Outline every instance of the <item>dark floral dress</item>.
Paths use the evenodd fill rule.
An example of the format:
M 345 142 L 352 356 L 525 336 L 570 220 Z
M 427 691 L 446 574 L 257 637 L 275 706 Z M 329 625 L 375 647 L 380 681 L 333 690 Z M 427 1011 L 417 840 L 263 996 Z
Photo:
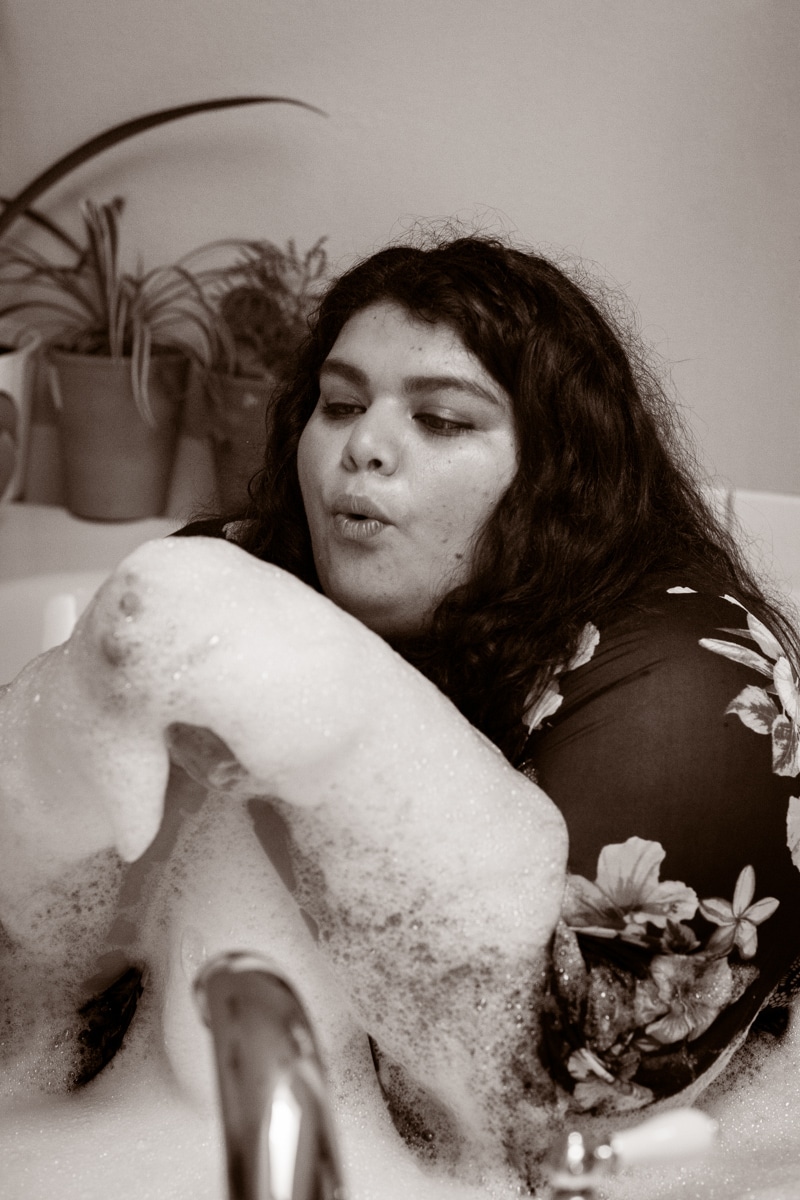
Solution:
M 702 594 L 682 581 L 651 584 L 618 618 L 598 628 L 588 623 L 576 655 L 525 714 L 529 735 L 521 765 L 563 810 L 570 837 L 569 873 L 561 921 L 554 936 L 551 997 L 544 1016 L 546 1057 L 552 1073 L 578 1110 L 601 1112 L 639 1108 L 661 1098 L 703 1086 L 739 1046 L 759 1013 L 769 1011 L 773 1034 L 785 1024 L 786 982 L 800 951 L 800 696 L 792 666 L 772 634 L 731 595 Z
M 685 579 L 647 580 L 622 612 L 598 627 L 588 622 L 577 652 L 524 714 L 529 735 L 517 767 L 537 781 L 564 813 L 571 845 L 563 914 L 554 936 L 552 986 L 543 1019 L 545 1059 L 570 1106 L 597 1113 L 635 1109 L 680 1092 L 686 1101 L 724 1066 L 757 1021 L 777 1036 L 786 1024 L 800 942 L 800 691 L 789 660 L 771 633 L 730 594 L 701 592 Z M 179 531 L 238 540 L 242 523 L 209 521 Z

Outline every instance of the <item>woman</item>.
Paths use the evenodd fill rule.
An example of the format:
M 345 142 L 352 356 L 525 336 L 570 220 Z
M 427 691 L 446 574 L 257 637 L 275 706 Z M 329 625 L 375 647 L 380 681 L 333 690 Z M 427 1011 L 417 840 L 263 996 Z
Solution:
M 547 260 L 484 238 L 461 238 L 425 249 L 398 246 L 378 253 L 345 274 L 323 298 L 293 379 L 273 404 L 265 466 L 251 486 L 251 504 L 236 520 L 196 522 L 182 533 L 221 535 L 299 577 L 377 632 L 442 690 L 469 720 L 554 799 L 567 820 L 572 873 L 554 949 L 552 997 L 546 1012 L 548 1067 L 579 1108 L 600 1112 L 643 1105 L 691 1086 L 746 1032 L 799 953 L 800 880 L 787 846 L 787 810 L 800 770 L 796 636 L 778 608 L 769 601 L 704 503 L 675 445 L 668 402 L 644 363 L 587 293 Z

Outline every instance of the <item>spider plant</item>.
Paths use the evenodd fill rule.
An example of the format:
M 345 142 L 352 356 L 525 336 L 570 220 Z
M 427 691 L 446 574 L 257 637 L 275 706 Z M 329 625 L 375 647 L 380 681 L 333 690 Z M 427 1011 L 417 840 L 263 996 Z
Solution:
M 13 198 L 0 197 L 0 238 L 18 218 L 24 217 L 44 228 L 56 238 L 74 249 L 75 244 L 69 233 L 45 215 L 31 207 L 39 197 L 67 175 L 98 155 L 122 142 L 158 126 L 201 113 L 256 104 L 286 104 L 303 108 L 321 115 L 326 115 L 313 106 L 293 98 L 257 95 L 253 96 L 217 98 L 156 111 L 122 122 L 95 135 L 57 160 L 33 179 Z
M 305 254 L 301 254 L 291 238 L 284 249 L 267 240 L 227 239 L 210 243 L 184 257 L 178 266 L 194 278 L 205 309 L 211 320 L 210 366 L 215 373 L 253 379 L 282 375 L 307 330 L 307 322 L 327 269 L 325 238 L 320 238 Z M 222 266 L 195 270 L 194 265 L 210 255 L 232 251 L 235 258 Z
M 176 265 L 159 266 L 149 270 L 125 271 L 120 262 L 120 219 L 125 202 L 119 197 L 101 205 L 88 199 L 81 205 L 84 239 L 72 261 L 61 264 L 22 243 L 0 243 L 0 288 L 12 288 L 13 300 L 0 307 L 0 317 L 25 311 L 31 313 L 47 347 L 72 353 L 130 359 L 133 394 L 142 418 L 151 426 L 155 420 L 149 403 L 147 382 L 152 355 L 170 350 L 180 352 L 207 367 L 210 363 L 214 331 L 212 317 L 192 277 Z
M 297 99 L 281 96 L 250 95 L 209 99 L 142 114 L 101 131 L 57 159 L 12 197 L 0 197 L 0 244 L 3 248 L 2 267 L 5 282 L 16 278 L 23 286 L 51 292 L 47 303 L 38 305 L 41 317 L 47 310 L 53 323 L 60 314 L 63 339 L 81 341 L 79 313 L 89 320 L 82 330 L 88 344 L 108 342 L 108 353 L 117 354 L 121 343 L 132 356 L 134 393 L 142 413 L 150 415 L 146 389 L 147 361 L 161 338 L 177 348 L 180 344 L 177 328 L 181 310 L 189 325 L 202 328 L 203 303 L 192 304 L 191 295 L 196 288 L 176 267 L 161 267 L 147 274 L 121 274 L 118 264 L 118 219 L 123 202 L 84 207 L 84 223 L 88 243 L 84 247 L 60 224 L 33 207 L 36 201 L 58 182 L 100 154 L 133 137 L 167 123 L 208 112 L 258 104 L 293 105 L 324 116 L 320 109 Z M 44 230 L 76 259 L 70 264 L 62 267 L 19 245 L 6 249 L 3 242 L 11 226 L 22 218 Z M 5 306 L 7 314 L 36 306 L 29 296 L 23 303 Z

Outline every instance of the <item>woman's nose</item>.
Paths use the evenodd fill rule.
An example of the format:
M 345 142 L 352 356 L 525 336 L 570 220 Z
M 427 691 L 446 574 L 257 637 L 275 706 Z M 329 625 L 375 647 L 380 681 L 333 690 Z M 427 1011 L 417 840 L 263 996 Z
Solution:
M 356 419 L 350 429 L 348 438 L 344 448 L 343 459 L 345 467 L 350 470 L 371 470 L 391 475 L 397 469 L 400 457 L 402 434 L 397 417 L 388 410 L 374 404 Z

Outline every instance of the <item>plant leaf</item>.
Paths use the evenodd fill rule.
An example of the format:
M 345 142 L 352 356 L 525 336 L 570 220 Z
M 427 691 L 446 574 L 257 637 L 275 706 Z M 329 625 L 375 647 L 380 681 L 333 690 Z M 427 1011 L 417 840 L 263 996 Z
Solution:
M 150 113 L 118 124 L 96 135 L 59 159 L 36 177 L 8 202 L 0 215 L 0 239 L 21 215 L 45 192 L 68 174 L 101 153 L 125 140 L 163 124 L 189 116 L 209 111 L 263 103 L 278 103 L 298 106 L 321 115 L 326 115 L 319 109 L 302 101 L 286 97 L 254 96 L 220 98 L 183 105 Z
M 74 252 L 79 255 L 81 250 L 78 244 L 67 231 L 51 218 L 36 209 L 28 208 L 21 215 L 26 219 L 44 229 Z M 0 204 L 5 208 L 12 202 L 9 198 L 0 196 Z

